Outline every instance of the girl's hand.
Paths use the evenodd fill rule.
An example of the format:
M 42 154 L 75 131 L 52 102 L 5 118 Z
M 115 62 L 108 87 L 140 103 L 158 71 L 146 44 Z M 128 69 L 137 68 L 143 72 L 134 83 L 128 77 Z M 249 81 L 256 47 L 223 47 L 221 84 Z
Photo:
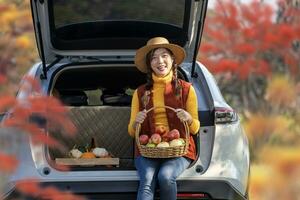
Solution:
M 145 119 L 147 115 L 147 113 L 145 109 L 144 110 L 137 113 L 136 117 L 135 122 L 139 123 L 143 123 L 143 122 Z
M 182 121 L 187 122 L 189 125 L 192 124 L 193 120 L 192 116 L 186 111 L 182 109 L 176 109 L 176 113 L 178 118 Z
M 137 124 L 139 124 L 143 123 L 143 122 L 145 119 L 147 115 L 147 113 L 145 109 L 144 110 L 137 113 L 135 121 L 133 125 L 133 128 L 136 129 Z

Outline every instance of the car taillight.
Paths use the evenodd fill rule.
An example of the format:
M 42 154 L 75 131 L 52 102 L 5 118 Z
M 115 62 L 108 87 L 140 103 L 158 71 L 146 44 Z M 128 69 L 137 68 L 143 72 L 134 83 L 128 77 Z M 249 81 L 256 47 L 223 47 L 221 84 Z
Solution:
M 204 193 L 178 193 L 177 196 L 178 199 L 195 199 L 208 200 L 210 199 L 209 195 L 208 195 Z
M 216 124 L 220 124 L 236 122 L 238 120 L 238 116 L 236 112 L 234 110 L 227 108 L 223 108 L 217 107 L 219 108 L 215 108 L 215 122 Z

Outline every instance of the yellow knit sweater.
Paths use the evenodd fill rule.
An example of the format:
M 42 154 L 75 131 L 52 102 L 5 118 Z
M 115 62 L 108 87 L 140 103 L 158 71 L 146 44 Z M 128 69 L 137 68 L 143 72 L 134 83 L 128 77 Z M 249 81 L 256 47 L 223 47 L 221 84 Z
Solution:
M 155 107 L 164 106 L 164 94 L 165 86 L 166 84 L 171 82 L 173 74 L 172 72 L 167 75 L 168 76 L 162 77 L 158 77 L 153 74 L 152 73 L 152 77 L 154 81 L 153 88 L 152 93 L 153 91 L 153 106 Z M 189 127 L 191 135 L 197 133 L 200 127 L 200 123 L 198 119 L 198 114 L 197 107 L 198 109 L 197 101 L 197 97 L 194 89 L 191 85 L 189 92 L 186 105 L 186 111 L 190 113 L 193 119 L 193 121 Z M 130 121 L 128 127 L 128 131 L 130 135 L 130 136 L 134 137 L 135 131 L 133 127 L 134 122 L 137 114 L 139 111 L 139 102 L 137 92 L 137 90 L 135 90 L 132 100 Z M 163 107 L 162 109 L 155 109 L 154 112 L 154 116 L 155 126 L 162 125 L 169 129 L 168 125 L 167 114 L 166 116 L 166 111 Z

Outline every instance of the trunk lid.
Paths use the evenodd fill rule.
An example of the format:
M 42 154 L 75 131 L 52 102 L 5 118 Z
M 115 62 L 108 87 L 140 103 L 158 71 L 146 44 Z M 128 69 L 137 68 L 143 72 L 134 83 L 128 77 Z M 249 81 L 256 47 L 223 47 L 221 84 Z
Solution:
M 168 38 L 170 42 L 175 43 L 185 48 L 187 55 L 186 62 L 195 60 L 202 32 L 207 5 L 207 0 L 148 0 L 128 1 L 118 0 L 111 1 L 107 0 L 88 0 L 84 1 L 74 0 L 31 0 L 31 5 L 37 44 L 40 56 L 44 66 L 44 72 L 47 72 L 47 65 L 57 61 L 58 58 L 69 56 L 79 56 L 86 57 L 91 56 L 117 58 L 124 57 L 133 61 L 136 49 L 146 44 L 147 40 L 152 37 L 161 36 Z

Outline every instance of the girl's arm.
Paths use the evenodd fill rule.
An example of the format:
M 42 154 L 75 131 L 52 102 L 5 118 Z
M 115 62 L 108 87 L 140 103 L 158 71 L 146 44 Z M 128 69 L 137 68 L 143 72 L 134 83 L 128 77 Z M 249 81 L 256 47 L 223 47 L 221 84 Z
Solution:
M 137 91 L 136 89 L 133 95 L 131 106 L 131 112 L 130 121 L 128 125 L 128 132 L 131 137 L 134 137 L 135 135 L 135 131 L 134 126 L 135 128 L 135 122 L 136 116 L 139 111 L 139 103 L 138 98 Z
M 190 86 L 190 88 L 186 104 L 186 108 L 187 112 L 191 115 L 193 119 L 191 124 L 189 124 L 190 133 L 192 134 L 196 134 L 199 130 L 200 126 L 200 122 L 198 118 L 198 102 L 196 93 L 194 88 L 192 87 L 194 86 Z

